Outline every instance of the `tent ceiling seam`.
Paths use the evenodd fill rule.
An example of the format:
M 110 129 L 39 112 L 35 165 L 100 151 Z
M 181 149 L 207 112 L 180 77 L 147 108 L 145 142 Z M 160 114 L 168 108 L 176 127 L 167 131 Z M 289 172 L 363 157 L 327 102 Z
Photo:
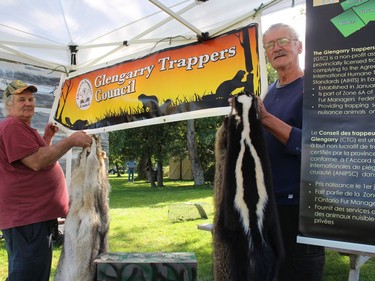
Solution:
M 66 28 L 67 32 L 69 36 L 70 42 L 67 44 L 70 45 L 74 44 L 72 38 L 70 30 L 67 22 L 66 17 L 65 11 L 62 5 L 62 1 L 64 0 L 59 0 L 58 3 L 59 1 L 59 6 L 61 10 L 63 19 L 64 20 L 64 24 Z
M 6 46 L 0 44 L 0 48 L 1 48 L 20 57 L 25 58 L 32 61 L 43 64 L 46 67 L 50 68 L 54 68 L 58 65 L 57 64 L 49 63 L 47 61 L 39 59 L 35 57 L 28 55 L 25 54 L 21 52 Z
M 188 22 L 183 18 L 163 4 L 156 0 L 148 0 L 152 3 L 161 9 L 179 22 L 190 29 L 198 35 L 202 35 L 203 32 L 202 32 L 196 27 Z
M 100 61 L 104 58 L 113 53 L 114 53 L 123 48 L 123 46 L 118 46 L 118 47 L 114 49 L 109 52 L 106 53 L 99 57 L 94 60 L 90 61 L 90 62 L 80 66 L 80 68 L 85 68 L 90 67 L 96 63 Z
M 136 36 L 132 39 L 126 41 L 128 46 L 128 44 L 132 44 L 155 43 L 154 45 L 148 53 L 152 52 L 153 48 L 155 48 L 156 45 L 164 40 L 170 40 L 173 38 L 171 37 L 162 38 L 154 39 L 147 39 L 141 40 L 137 39 L 140 38 L 146 35 L 151 32 L 157 28 L 170 21 L 174 18 L 168 17 L 157 24 Z M 91 61 L 83 66 L 85 67 L 89 67 L 103 59 L 105 57 L 116 52 L 121 49 L 123 48 L 120 47 L 124 46 L 124 41 L 120 41 L 122 42 L 116 42 L 113 44 L 107 44 L 107 43 L 88 46 L 87 45 L 83 48 L 95 47 L 112 46 L 118 46 L 118 47 L 102 56 L 96 59 Z M 196 6 L 196 5 L 197 4 L 193 3 L 184 8 L 177 12 L 175 13 L 178 15 L 182 14 Z M 173 39 L 178 37 L 190 40 L 191 39 L 183 36 L 174 36 Z
M 12 27 L 10 27 L 6 25 L 0 23 L 0 26 L 2 26 L 13 31 L 16 31 L 24 34 L 31 35 L 33 37 L 39 38 L 47 41 L 52 42 L 57 44 L 62 45 L 61 43 L 50 39 L 46 38 L 43 37 L 29 32 L 23 31 L 23 30 Z
M 161 21 L 152 27 L 134 37 L 131 40 L 142 38 L 144 36 L 148 34 L 159 27 L 165 24 L 173 19 L 172 17 L 169 17 Z M 190 10 L 191 9 L 197 5 L 193 3 L 177 12 L 178 15 L 182 14 Z M 160 40 L 159 38 L 158 40 Z
M 273 5 L 282 1 L 284 0 L 275 0 L 265 4 L 260 4 L 260 6 L 252 11 L 251 11 L 240 16 L 235 18 L 233 21 L 226 23 L 219 27 L 213 30 L 211 35 L 214 36 L 219 35 L 228 30 L 239 24 L 239 23 L 251 18 L 254 19 L 258 13 L 259 14 L 260 14 L 265 10 Z
M 159 13 L 161 13 L 161 11 L 157 11 L 139 19 L 128 24 L 126 24 L 111 31 L 101 35 L 81 45 L 86 45 L 101 38 L 118 31 L 124 28 L 151 17 Z M 187 1 L 183 1 L 181 2 L 171 6 L 172 7 L 174 7 L 180 5 L 180 4 L 185 2 Z M 194 7 L 195 5 L 196 4 L 191 5 Z M 149 31 L 146 32 L 149 33 Z M 145 32 L 141 33 L 142 34 Z
M 0 44 L 4 45 L 17 46 L 24 47 L 39 48 L 56 49 L 61 50 L 65 50 L 66 48 L 67 47 L 63 45 L 59 46 L 52 45 L 38 44 L 28 43 L 24 42 L 8 41 L 4 41 L 0 40 Z

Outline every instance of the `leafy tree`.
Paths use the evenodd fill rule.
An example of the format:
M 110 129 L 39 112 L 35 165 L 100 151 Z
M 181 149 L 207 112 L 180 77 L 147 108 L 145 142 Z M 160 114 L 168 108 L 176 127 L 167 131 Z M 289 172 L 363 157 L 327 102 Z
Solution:
M 268 84 L 270 84 L 274 82 L 278 79 L 278 75 L 276 70 L 273 68 L 269 62 L 267 62 L 267 74 Z
M 204 174 L 199 156 L 198 155 L 197 143 L 195 129 L 195 124 L 194 119 L 192 119 L 187 121 L 187 128 L 186 137 L 188 146 L 189 156 L 191 164 L 194 181 L 194 185 L 196 186 L 200 186 L 204 184 Z
M 109 152 L 109 158 L 111 163 L 116 166 L 117 176 L 119 177 L 121 176 L 119 167 L 122 167 L 125 160 L 124 148 L 124 144 L 123 131 L 114 131 L 116 132 L 111 132 L 109 135 L 109 145 L 110 143 Z
M 111 163 L 120 165 L 129 159 L 137 159 L 138 167 L 138 178 L 148 180 L 152 186 L 156 186 L 155 181 L 157 181 L 157 186 L 163 187 L 163 168 L 168 162 L 171 156 L 180 160 L 184 160 L 187 156 L 196 155 L 196 161 L 200 162 L 200 171 L 197 172 L 199 179 L 194 175 L 195 184 L 198 186 L 204 184 L 205 180 L 213 182 L 215 159 L 214 152 L 215 134 L 223 119 L 222 115 L 221 117 L 200 118 L 190 122 L 194 125 L 191 137 L 195 140 L 194 151 L 189 153 L 187 142 L 188 125 L 188 121 L 182 121 L 129 129 L 109 133 L 110 157 Z M 157 175 L 155 177 L 155 166 L 156 166 Z
M 121 159 L 123 163 L 127 159 L 138 159 L 138 177 L 142 179 L 147 179 L 150 183 L 152 187 L 156 186 L 155 181 L 157 181 L 157 186 L 162 187 L 163 185 L 163 164 L 168 157 L 168 152 L 170 144 L 173 140 L 171 132 L 174 127 L 170 124 L 160 124 L 128 129 L 114 132 L 110 132 L 110 152 L 111 162 L 117 161 L 117 159 Z M 155 165 L 157 174 L 155 177 Z
M 165 124 L 171 127 L 171 137 L 173 137 L 173 141 L 170 142 L 168 148 L 170 158 L 171 157 L 181 160 L 185 159 L 188 155 L 187 143 L 186 138 L 187 126 L 187 122 L 183 121 L 179 121 L 177 122 Z
M 204 172 L 204 176 L 206 181 L 213 182 L 214 177 L 215 165 L 215 138 L 216 132 L 224 120 L 224 116 L 219 116 L 217 117 L 211 117 L 199 119 L 196 120 L 196 129 L 197 145 L 198 153 Z

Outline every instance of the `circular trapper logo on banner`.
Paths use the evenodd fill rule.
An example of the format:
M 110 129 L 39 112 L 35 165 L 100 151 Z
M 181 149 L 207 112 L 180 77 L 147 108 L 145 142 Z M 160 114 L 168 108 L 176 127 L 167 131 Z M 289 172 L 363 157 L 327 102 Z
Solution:
M 85 110 L 89 108 L 92 102 L 93 91 L 92 90 L 92 86 L 89 80 L 85 79 L 84 79 L 80 82 L 76 95 L 76 103 L 78 107 L 82 110 Z

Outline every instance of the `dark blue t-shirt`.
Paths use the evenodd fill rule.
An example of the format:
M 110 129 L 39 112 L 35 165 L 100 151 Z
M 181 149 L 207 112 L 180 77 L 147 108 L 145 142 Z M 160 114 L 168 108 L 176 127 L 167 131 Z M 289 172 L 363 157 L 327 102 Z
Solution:
M 265 129 L 265 139 L 267 144 L 272 172 L 273 184 L 277 203 L 283 205 L 294 205 L 299 203 L 301 163 L 302 121 L 303 95 L 303 78 L 300 78 L 282 87 L 278 87 L 276 82 L 270 85 L 269 90 L 263 102 L 268 112 L 280 119 L 286 123 L 292 126 L 292 131 L 288 142 L 285 146 Z

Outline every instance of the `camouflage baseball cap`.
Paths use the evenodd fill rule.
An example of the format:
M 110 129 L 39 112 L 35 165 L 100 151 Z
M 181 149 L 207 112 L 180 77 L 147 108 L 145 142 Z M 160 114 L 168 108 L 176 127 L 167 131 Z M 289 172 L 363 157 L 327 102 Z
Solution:
M 27 89 L 33 93 L 37 92 L 37 88 L 33 85 L 28 85 L 23 82 L 24 81 L 19 80 L 15 80 L 10 83 L 9 83 L 4 91 L 4 95 L 7 97 L 11 95 L 16 95 L 21 93 L 25 90 Z

